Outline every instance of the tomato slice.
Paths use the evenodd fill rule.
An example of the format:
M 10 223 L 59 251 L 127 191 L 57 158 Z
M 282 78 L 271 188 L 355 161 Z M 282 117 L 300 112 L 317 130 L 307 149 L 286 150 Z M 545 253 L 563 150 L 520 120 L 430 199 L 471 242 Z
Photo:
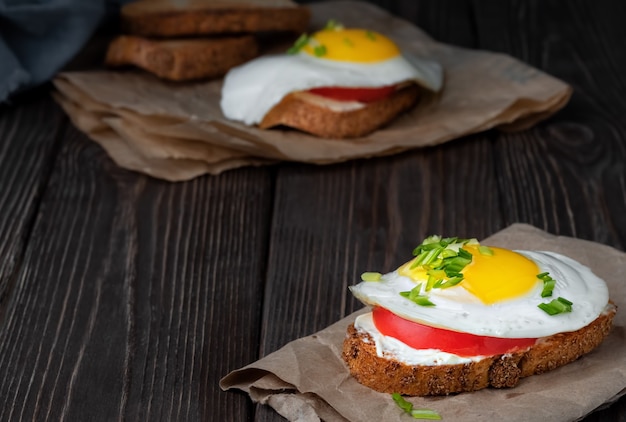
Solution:
M 396 338 L 414 349 L 437 349 L 461 356 L 484 356 L 508 353 L 532 346 L 537 340 L 533 338 L 500 338 L 463 333 L 425 325 L 404 319 L 383 308 L 377 307 L 373 309 L 373 320 L 376 327 L 382 334 Z
M 358 87 L 337 87 L 333 86 L 329 87 L 322 87 L 310 89 L 309 92 L 328 98 L 340 101 L 347 101 L 370 102 L 382 99 L 387 97 L 395 91 L 395 85 L 384 86 L 372 88 Z

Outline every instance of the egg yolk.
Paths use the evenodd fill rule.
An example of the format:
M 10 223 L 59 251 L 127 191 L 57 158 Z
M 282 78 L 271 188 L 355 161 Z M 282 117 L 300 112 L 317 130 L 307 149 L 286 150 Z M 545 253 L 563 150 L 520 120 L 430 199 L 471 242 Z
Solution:
M 325 29 L 313 34 L 309 42 L 303 49 L 303 51 L 313 56 L 331 60 L 367 63 L 378 62 L 398 56 L 400 51 L 397 45 L 387 37 L 379 33 L 362 29 Z
M 539 281 L 537 277 L 539 269 L 534 262 L 520 254 L 510 250 L 492 247 L 493 255 L 484 255 L 479 252 L 477 247 L 465 246 L 466 250 L 472 254 L 472 262 L 461 271 L 465 277 L 459 285 L 478 298 L 485 304 L 490 304 L 522 296 L 532 290 Z

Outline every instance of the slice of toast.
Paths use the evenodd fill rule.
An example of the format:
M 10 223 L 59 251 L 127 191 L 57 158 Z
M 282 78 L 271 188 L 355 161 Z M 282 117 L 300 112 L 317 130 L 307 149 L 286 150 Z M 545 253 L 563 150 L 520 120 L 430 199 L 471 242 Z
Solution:
M 342 355 L 353 377 L 360 383 L 377 391 L 385 393 L 397 393 L 410 396 L 445 395 L 456 393 L 474 391 L 488 387 L 503 388 L 516 386 L 521 378 L 546 372 L 567 364 L 598 347 L 610 331 L 616 308 L 611 306 L 593 322 L 577 331 L 562 333 L 540 339 L 529 349 L 507 354 L 490 356 L 471 363 L 450 365 L 408 365 L 389 357 L 381 357 L 377 355 L 375 342 L 368 333 L 357 331 L 353 324 L 348 327 Z
M 242 36 L 170 40 L 154 40 L 133 36 L 120 36 L 113 40 L 109 45 L 105 61 L 108 66 L 119 66 L 134 65 L 156 75 L 161 78 L 176 81 L 181 81 L 212 78 L 224 75 L 229 69 L 253 58 L 258 55 L 258 47 L 255 38 L 249 35 Z
M 414 106 L 419 99 L 422 88 L 415 84 L 411 83 L 397 90 L 393 94 L 383 99 L 367 103 L 347 103 L 325 99 L 321 100 L 312 94 L 300 91 L 292 93 L 286 96 L 264 116 L 263 120 L 259 124 L 260 128 L 265 129 L 281 125 L 293 128 L 325 138 L 351 138 L 364 136 L 386 125 L 403 112 Z
M 307 28 L 310 18 L 310 12 L 308 8 L 299 5 L 289 0 L 140 0 L 123 6 L 121 12 L 122 29 L 127 33 L 155 37 L 173 37 L 275 31 L 283 31 L 304 32 Z

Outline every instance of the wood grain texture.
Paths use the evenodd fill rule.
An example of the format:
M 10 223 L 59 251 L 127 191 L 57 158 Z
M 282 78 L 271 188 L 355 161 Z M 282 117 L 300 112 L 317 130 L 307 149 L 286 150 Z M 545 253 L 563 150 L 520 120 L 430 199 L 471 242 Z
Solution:
M 0 335 L 0 420 L 230 420 L 247 420 L 250 408 L 242 395 L 221 393 L 216 381 L 230 370 L 255 360 L 260 327 L 259 321 L 265 260 L 250 257 L 265 257 L 271 185 L 267 170 L 249 169 L 217 177 L 200 178 L 185 184 L 168 184 L 116 168 L 102 150 L 72 129 L 64 136 L 62 150 L 41 203 Z
M 17 100 L 14 107 L 8 105 L 0 106 L 0 202 L 1 206 L 0 223 L 0 323 L 6 307 L 6 298 L 11 294 L 10 290 L 15 278 L 15 272 L 22 259 L 41 194 L 45 189 L 48 175 L 54 159 L 57 147 L 56 137 L 61 129 L 63 115 L 60 109 L 54 107 L 50 99 L 38 100 L 31 97 L 24 97 Z
M 503 195 L 503 208 L 507 222 L 528 222 L 553 233 L 585 238 L 614 246 L 624 250 L 626 245 L 626 146 L 623 141 L 626 136 L 626 101 L 624 97 L 626 85 L 620 73 L 614 70 L 626 68 L 626 55 L 621 47 L 626 36 L 619 8 L 613 3 L 600 1 L 592 6 L 587 2 L 514 2 L 474 2 L 480 48 L 508 53 L 571 84 L 574 89 L 573 98 L 567 107 L 548 121 L 528 131 L 497 136 L 496 147 L 500 189 Z

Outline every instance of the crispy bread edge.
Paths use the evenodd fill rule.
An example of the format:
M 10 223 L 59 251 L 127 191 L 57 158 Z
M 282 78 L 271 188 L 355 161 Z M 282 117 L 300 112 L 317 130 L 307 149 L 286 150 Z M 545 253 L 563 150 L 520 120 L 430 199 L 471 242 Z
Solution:
M 503 388 L 516 386 L 521 378 L 546 372 L 567 364 L 598 347 L 610 332 L 616 308 L 604 313 L 588 325 L 576 331 L 558 334 L 540 339 L 535 345 L 526 350 L 508 354 L 491 356 L 476 362 L 464 364 L 431 366 L 407 365 L 396 360 L 380 357 L 376 353 L 375 341 L 366 333 L 358 332 L 352 323 L 348 328 L 344 343 L 342 356 L 352 376 L 363 385 L 383 393 L 398 393 L 411 396 L 446 395 L 454 393 L 474 391 L 488 387 Z
M 386 98 L 368 103 L 361 109 L 338 112 L 311 102 L 296 93 L 292 93 L 286 96 L 268 112 L 258 126 L 263 129 L 283 125 L 326 138 L 350 138 L 364 136 L 386 125 L 401 113 L 411 108 L 416 104 L 422 89 L 417 84 L 409 84 Z
M 169 37 L 192 36 L 215 34 L 244 33 L 272 31 L 280 31 L 303 32 L 308 28 L 310 17 L 310 10 L 303 6 L 290 8 L 258 8 L 250 7 L 246 8 L 191 10 L 177 10 L 149 13 L 129 13 L 122 10 L 121 16 L 122 28 L 125 32 L 131 34 L 158 37 Z
M 166 40 L 162 41 L 133 36 L 118 36 L 109 45 L 105 61 L 108 66 L 117 66 L 134 65 L 156 75 L 161 78 L 176 81 L 180 81 L 219 77 L 225 74 L 228 70 L 253 58 L 258 55 L 258 46 L 254 37 L 249 35 L 213 39 Z

